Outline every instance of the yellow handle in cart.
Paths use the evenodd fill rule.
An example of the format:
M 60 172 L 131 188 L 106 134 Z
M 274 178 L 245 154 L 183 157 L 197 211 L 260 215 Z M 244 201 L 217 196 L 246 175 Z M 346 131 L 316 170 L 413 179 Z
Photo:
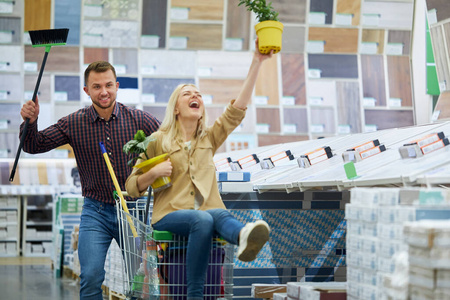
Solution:
M 122 204 L 123 209 L 127 214 L 127 220 L 130 226 L 134 238 L 138 237 L 137 231 L 129 214 L 129 211 L 125 200 L 120 187 L 109 159 L 108 155 L 104 146 L 103 142 L 100 142 L 100 145 L 102 153 L 109 171 L 115 187 L 117 193 L 121 201 L 121 206 Z

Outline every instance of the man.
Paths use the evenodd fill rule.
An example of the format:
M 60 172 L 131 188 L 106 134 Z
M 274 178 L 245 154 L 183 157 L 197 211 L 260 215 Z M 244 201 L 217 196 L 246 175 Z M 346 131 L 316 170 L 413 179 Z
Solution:
M 37 98 L 35 103 L 31 100 L 24 104 L 21 110 L 21 115 L 24 120 L 30 119 L 26 138 L 24 144 L 24 151 L 32 154 L 46 152 L 65 144 L 70 144 L 73 149 L 79 172 L 84 200 L 79 233 L 79 241 L 78 252 L 81 269 L 80 278 L 80 299 L 102 299 L 102 291 L 101 286 L 105 276 L 104 265 L 108 248 L 113 238 L 119 243 L 119 232 L 115 204 L 113 197 L 114 185 L 103 157 L 99 143 L 103 142 L 121 188 L 124 190 L 124 184 L 132 169 L 127 164 L 127 156 L 123 153 L 122 148 L 125 143 L 132 139 L 138 130 L 143 130 L 148 136 L 158 129 L 160 122 L 154 117 L 148 113 L 128 107 L 116 101 L 117 92 L 119 87 L 114 67 L 106 61 L 98 61 L 90 64 L 85 71 L 85 85 L 84 90 L 91 99 L 92 105 L 82 109 L 62 118 L 46 129 L 38 131 L 36 120 L 39 114 L 39 103 Z M 25 125 L 21 124 L 21 133 Z

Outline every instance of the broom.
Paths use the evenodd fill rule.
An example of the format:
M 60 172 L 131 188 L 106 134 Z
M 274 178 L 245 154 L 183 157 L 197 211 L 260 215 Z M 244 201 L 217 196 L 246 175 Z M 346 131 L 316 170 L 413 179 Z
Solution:
M 32 47 L 45 47 L 45 53 L 33 94 L 32 101 L 34 102 L 36 101 L 37 93 L 39 89 L 40 83 L 47 59 L 49 53 L 52 46 L 65 45 L 66 43 L 69 29 L 65 28 L 61 29 L 55 29 L 41 30 L 29 31 L 30 39 L 31 37 Z M 10 176 L 9 181 L 12 182 L 14 178 L 18 161 L 24 142 L 26 136 L 29 119 L 26 119 L 23 130 L 18 149 Z

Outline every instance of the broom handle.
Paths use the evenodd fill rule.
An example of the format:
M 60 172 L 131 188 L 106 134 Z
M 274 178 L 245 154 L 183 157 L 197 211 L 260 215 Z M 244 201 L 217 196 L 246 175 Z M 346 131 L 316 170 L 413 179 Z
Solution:
M 10 175 L 9 181 L 12 182 L 14 179 L 18 162 L 25 139 L 27 134 L 27 130 L 30 119 L 28 117 L 25 121 L 25 122 L 20 140 L 19 146 L 17 151 L 15 159 Z M 43 73 L 47 59 L 48 55 L 50 49 L 46 49 L 43 60 L 35 87 L 32 99 L 33 102 L 36 102 L 36 99 L 40 84 Z

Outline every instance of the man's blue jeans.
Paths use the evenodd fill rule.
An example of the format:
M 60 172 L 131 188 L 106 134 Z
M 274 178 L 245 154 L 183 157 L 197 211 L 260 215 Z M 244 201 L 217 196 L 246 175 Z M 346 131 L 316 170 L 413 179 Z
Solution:
M 228 242 L 237 246 L 240 231 L 244 226 L 241 222 L 236 219 L 225 209 L 213 209 L 208 211 L 192 210 L 181 210 L 170 213 L 152 226 L 155 230 L 168 231 L 183 236 L 189 236 L 186 257 L 186 272 L 188 288 L 188 299 L 203 299 L 203 290 L 205 282 L 209 259 L 212 238 L 214 233 L 217 233 Z
M 103 300 L 101 287 L 104 280 L 105 274 L 104 265 L 107 252 L 113 238 L 114 238 L 120 246 L 119 237 L 119 232 L 116 207 L 112 205 L 103 203 L 89 198 L 85 198 L 81 217 L 81 221 L 79 231 L 79 239 L 78 252 L 81 270 L 80 277 L 80 300 Z

